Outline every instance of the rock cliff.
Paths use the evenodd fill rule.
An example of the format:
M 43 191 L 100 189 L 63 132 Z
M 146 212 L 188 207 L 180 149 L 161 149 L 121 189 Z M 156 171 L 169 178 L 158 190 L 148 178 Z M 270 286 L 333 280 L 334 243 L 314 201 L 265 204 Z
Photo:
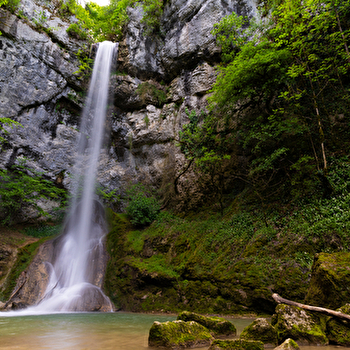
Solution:
M 214 23 L 233 11 L 250 16 L 255 14 L 254 0 L 195 0 L 172 0 L 166 2 L 160 25 L 162 33 L 146 37 L 144 25 L 140 22 L 143 14 L 140 5 L 128 9 L 129 20 L 123 40 L 120 44 L 116 69 L 111 78 L 111 92 L 114 102 L 109 108 L 107 139 L 100 163 L 98 181 L 108 191 L 115 189 L 120 193 L 130 180 L 147 182 L 156 187 L 166 186 L 184 166 L 184 158 L 176 146 L 176 139 L 182 124 L 187 122 L 186 109 L 202 110 L 206 104 L 206 95 L 215 80 L 215 66 L 219 59 L 219 50 L 210 32 Z M 47 2 L 39 0 L 22 0 L 19 9 L 20 17 L 0 8 L 0 29 L 3 34 L 0 38 L 0 116 L 11 117 L 23 126 L 8 130 L 7 142 L 0 152 L 0 167 L 5 168 L 18 163 L 25 158 L 28 168 L 45 173 L 46 177 L 66 188 L 70 186 L 70 172 L 75 156 L 75 140 L 79 133 L 79 122 L 85 88 L 83 81 L 75 74 L 79 66 L 79 53 L 90 49 L 88 43 L 68 37 L 66 30 L 74 18 L 62 19 L 58 16 L 58 2 Z M 184 193 L 194 192 L 190 181 L 180 181 L 179 188 Z M 27 213 L 17 220 L 23 221 L 36 213 Z M 192 193 L 191 200 L 195 202 L 199 200 L 199 194 Z M 55 205 L 50 202 L 47 209 Z

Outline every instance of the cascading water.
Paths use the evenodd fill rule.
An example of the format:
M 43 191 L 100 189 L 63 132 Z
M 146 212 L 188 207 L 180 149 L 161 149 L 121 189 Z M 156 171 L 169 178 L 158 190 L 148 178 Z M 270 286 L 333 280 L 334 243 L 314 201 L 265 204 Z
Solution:
M 78 158 L 74 168 L 72 201 L 71 206 L 72 210 L 68 218 L 64 234 L 54 243 L 54 255 L 51 262 L 47 263 L 50 276 L 49 282 L 45 293 L 39 304 L 29 309 L 38 312 L 83 311 L 112 311 L 112 306 L 109 300 L 100 289 L 102 282 L 103 272 L 99 270 L 97 262 L 103 258 L 103 238 L 107 232 L 103 208 L 95 199 L 95 185 L 98 162 L 104 136 L 104 129 L 107 106 L 110 71 L 117 44 L 105 42 L 99 44 L 95 60 L 89 91 L 80 126 L 80 137 L 78 141 Z

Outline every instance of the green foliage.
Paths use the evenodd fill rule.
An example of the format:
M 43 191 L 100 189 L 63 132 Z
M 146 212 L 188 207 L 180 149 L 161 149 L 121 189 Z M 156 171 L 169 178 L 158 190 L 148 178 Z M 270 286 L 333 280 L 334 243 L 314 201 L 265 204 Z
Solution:
M 189 161 L 194 164 L 195 168 L 202 177 L 203 184 L 214 193 L 220 204 L 221 210 L 223 210 L 223 205 L 222 201 L 225 188 L 225 182 L 224 180 L 227 176 L 227 168 L 230 163 L 231 157 L 228 153 L 230 150 L 229 140 L 221 136 L 227 132 L 227 125 L 223 124 L 219 119 L 214 118 L 202 111 L 198 116 L 195 110 L 190 111 L 185 110 L 190 122 L 183 126 L 183 130 L 179 132 L 179 140 L 178 144 L 181 150 Z
M 142 3 L 143 8 L 144 12 L 144 15 L 141 21 L 141 22 L 145 24 L 146 28 L 145 34 L 150 35 L 155 32 L 159 32 L 160 30 L 160 18 L 163 12 L 163 0 L 143 0 Z
M 25 161 L 21 165 L 13 166 L 10 170 L 2 169 L 0 171 L 1 184 L 0 185 L 0 206 L 3 217 L 2 224 L 11 224 L 18 211 L 24 206 L 31 206 L 38 210 L 41 215 L 48 215 L 37 202 L 41 199 L 55 200 L 64 206 L 65 202 L 66 194 L 63 189 L 59 189 L 50 181 L 43 178 L 42 174 L 29 169 L 24 165 Z
M 24 229 L 22 232 L 28 236 L 39 238 L 55 236 L 61 233 L 62 229 L 62 225 L 53 225 L 55 226 L 47 225 L 42 225 L 38 226 L 29 226 Z
M 134 225 L 138 225 L 143 226 L 151 224 L 157 217 L 159 213 L 160 209 L 160 205 L 156 198 L 141 184 L 137 184 L 130 187 L 127 192 L 127 195 L 129 199 L 128 204 L 126 208 L 127 213 L 131 219 L 131 221 Z
M 22 0 L 0 0 L 0 6 L 4 5 L 7 8 L 13 13 L 16 11 L 21 1 Z
M 335 134 L 340 139 L 348 139 L 349 129 L 344 120 L 349 120 L 349 96 L 350 82 L 347 76 L 350 68 L 350 56 L 348 46 L 350 38 L 350 27 L 347 19 L 350 12 L 350 6 L 348 2 L 312 0 L 303 1 L 274 2 L 270 5 L 272 10 L 272 20 L 260 23 L 232 14 L 216 25 L 212 33 L 217 36 L 217 42 L 222 48 L 223 63 L 219 68 L 219 74 L 210 99 L 210 118 L 220 125 L 216 142 L 207 149 L 213 155 L 222 156 L 220 138 L 232 146 L 239 140 L 238 151 L 245 154 L 248 162 L 236 176 L 244 180 L 260 199 L 284 197 L 298 199 L 306 196 L 311 197 L 317 195 L 330 196 L 332 189 L 328 174 L 329 156 L 341 148 L 350 146 L 335 141 Z M 341 126 L 337 121 L 337 116 L 342 116 L 344 122 Z M 202 134 L 201 127 L 194 131 L 198 136 Z
M 87 39 L 87 35 L 86 31 L 82 30 L 78 24 L 76 23 L 72 23 L 67 29 L 67 33 L 71 36 L 75 38 L 84 40 Z
M 10 127 L 11 128 L 17 127 L 21 127 L 21 124 L 9 118 L 4 117 L 0 117 L 0 132 L 4 135 L 5 135 L 9 132 L 6 130 Z M 0 135 L 0 144 L 6 141 L 4 137 Z
M 93 59 L 90 58 L 88 54 L 85 50 L 79 49 L 77 55 L 78 58 L 80 62 L 79 69 L 75 72 L 73 73 L 78 76 L 79 76 L 79 79 L 84 79 L 90 77 L 92 73 L 93 67 L 92 69 L 93 63 Z

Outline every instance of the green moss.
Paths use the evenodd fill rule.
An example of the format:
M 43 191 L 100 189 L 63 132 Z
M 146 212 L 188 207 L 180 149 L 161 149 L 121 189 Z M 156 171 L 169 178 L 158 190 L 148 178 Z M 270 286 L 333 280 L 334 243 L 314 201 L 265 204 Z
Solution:
M 350 285 L 350 253 L 340 252 L 331 254 L 321 253 L 316 256 L 312 271 L 313 273 L 306 299 L 306 302 L 312 305 L 316 305 L 333 309 L 339 308 L 340 307 L 350 300 L 350 290 L 343 287 Z
M 230 322 L 220 317 L 210 317 L 197 314 L 192 312 L 184 311 L 179 314 L 177 319 L 182 320 L 187 322 L 190 321 L 194 321 L 200 324 L 205 327 L 212 332 L 215 337 L 220 336 L 229 336 L 236 335 L 236 329 L 234 325 Z
M 241 340 L 214 340 L 210 347 L 209 346 L 209 350 L 262 350 L 264 349 L 264 345 L 263 343 L 259 341 Z
M 329 338 L 330 343 L 350 347 L 350 327 L 349 323 L 340 319 L 332 317 L 327 321 L 326 328 L 328 338 Z M 336 310 L 337 311 L 350 315 L 350 304 L 347 304 L 342 307 Z
M 3 287 L 3 291 L 0 293 L 2 301 L 7 301 L 11 295 L 16 285 L 17 280 L 20 275 L 29 265 L 34 258 L 37 252 L 40 245 L 45 242 L 49 238 L 42 238 L 36 242 L 25 246 L 19 249 L 16 261 L 14 265 L 11 270 L 9 277 L 7 279 L 7 284 Z
M 277 317 L 275 318 L 273 323 L 277 331 L 278 336 L 278 340 L 280 343 L 289 338 L 292 338 L 300 344 L 328 345 L 328 340 L 322 328 L 320 320 L 315 316 L 298 307 L 280 304 L 276 308 Z
M 185 347 L 193 347 L 201 345 L 208 345 L 213 338 L 207 329 L 201 325 L 195 322 L 190 322 L 178 321 L 161 323 L 156 321 L 152 326 L 149 333 L 149 346 L 158 346 L 170 348 Z
M 241 339 L 252 340 L 257 340 L 261 341 L 265 344 L 274 344 L 276 347 L 278 343 L 278 338 L 276 329 L 264 318 L 259 318 L 255 320 L 250 325 L 243 330 L 240 336 Z

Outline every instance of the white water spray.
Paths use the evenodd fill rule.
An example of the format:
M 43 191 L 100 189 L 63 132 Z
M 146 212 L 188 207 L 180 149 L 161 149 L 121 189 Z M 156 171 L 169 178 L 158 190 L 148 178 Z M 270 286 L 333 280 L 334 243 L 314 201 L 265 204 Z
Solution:
M 28 312 L 43 313 L 75 311 L 112 311 L 112 306 L 109 300 L 100 289 L 103 273 L 96 264 L 99 260 L 103 259 L 103 238 L 106 233 L 106 227 L 103 208 L 95 199 L 95 185 L 98 162 L 104 136 L 104 129 L 107 106 L 110 71 L 116 45 L 110 42 L 102 42 L 99 46 L 95 60 L 89 91 L 80 126 L 80 138 L 78 142 L 78 157 L 74 169 L 73 199 L 71 206 L 71 212 L 68 219 L 65 232 L 55 243 L 55 252 L 51 263 L 47 263 L 50 274 L 50 279 L 45 293 L 39 304 L 26 310 Z

